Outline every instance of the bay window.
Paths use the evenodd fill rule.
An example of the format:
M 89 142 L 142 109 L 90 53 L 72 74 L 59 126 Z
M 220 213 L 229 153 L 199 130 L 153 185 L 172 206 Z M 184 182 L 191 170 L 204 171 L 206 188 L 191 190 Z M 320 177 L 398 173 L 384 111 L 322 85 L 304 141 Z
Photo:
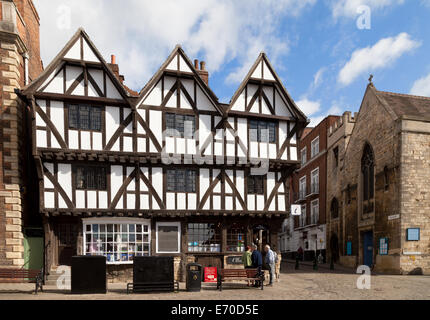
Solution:
M 104 220 L 96 219 L 84 219 L 83 226 L 83 237 L 84 255 L 93 256 L 105 256 L 108 264 L 125 264 L 132 263 L 135 256 L 150 256 L 150 221 L 139 219 L 108 219 Z

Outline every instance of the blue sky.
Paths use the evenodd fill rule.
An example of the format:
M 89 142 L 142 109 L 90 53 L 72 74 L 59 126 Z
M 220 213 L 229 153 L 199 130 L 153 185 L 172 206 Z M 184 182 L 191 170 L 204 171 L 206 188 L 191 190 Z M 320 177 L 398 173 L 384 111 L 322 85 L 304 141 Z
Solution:
M 210 73 L 210 85 L 222 102 L 228 102 L 260 52 L 265 51 L 294 100 L 310 119 L 314 125 L 328 114 L 340 114 L 345 111 L 358 111 L 370 74 L 374 74 L 374 85 L 379 90 L 430 96 L 430 0 L 249 0 L 220 1 L 210 0 L 165 0 L 161 1 L 129 0 L 120 1 L 108 0 L 35 0 L 41 19 L 41 47 L 44 64 L 48 64 L 78 28 L 82 25 L 108 62 L 110 54 L 115 54 L 127 85 L 138 91 L 142 88 L 167 57 L 176 44 L 180 43 L 191 59 L 205 60 Z M 357 20 L 364 22 L 362 12 L 370 13 L 370 29 L 358 29 Z

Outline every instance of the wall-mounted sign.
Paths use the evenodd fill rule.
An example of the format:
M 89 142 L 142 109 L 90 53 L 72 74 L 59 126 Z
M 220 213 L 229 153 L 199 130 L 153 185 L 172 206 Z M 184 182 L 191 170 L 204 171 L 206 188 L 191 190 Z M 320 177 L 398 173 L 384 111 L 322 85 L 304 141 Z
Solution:
M 227 257 L 227 264 L 238 265 L 239 265 L 243 264 L 242 257 L 243 256 L 231 256 Z
M 420 228 L 408 228 L 407 231 L 407 241 L 420 241 Z
M 379 255 L 388 255 L 388 238 L 380 238 L 379 241 Z
M 217 268 L 215 267 L 207 267 L 205 268 L 204 269 L 204 282 L 209 283 L 217 283 Z
M 300 216 L 302 214 L 301 211 L 301 205 L 291 205 L 291 214 L 294 216 Z
M 388 216 L 388 220 L 390 221 L 400 219 L 400 214 L 398 214 L 394 215 Z

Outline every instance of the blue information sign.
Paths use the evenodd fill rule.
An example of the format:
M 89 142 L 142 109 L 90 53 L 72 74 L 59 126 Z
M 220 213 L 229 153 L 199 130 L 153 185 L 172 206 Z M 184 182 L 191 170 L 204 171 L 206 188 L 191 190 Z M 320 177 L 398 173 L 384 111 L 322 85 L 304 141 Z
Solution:
M 407 241 L 419 241 L 420 239 L 420 228 L 411 228 L 407 229 Z
M 347 243 L 347 249 L 346 247 L 347 251 L 347 256 L 351 256 L 352 254 L 352 243 L 353 242 L 349 241 Z

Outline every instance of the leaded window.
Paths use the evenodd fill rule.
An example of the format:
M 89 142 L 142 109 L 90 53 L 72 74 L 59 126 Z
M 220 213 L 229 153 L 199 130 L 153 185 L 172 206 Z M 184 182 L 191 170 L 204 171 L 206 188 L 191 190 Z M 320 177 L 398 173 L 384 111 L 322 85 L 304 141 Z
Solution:
M 232 224 L 227 230 L 227 251 L 230 252 L 244 252 L 245 250 L 245 228 L 242 226 L 236 224 Z
M 188 240 L 188 252 L 221 252 L 221 234 L 219 226 L 213 223 L 190 223 L 187 228 Z
M 69 112 L 68 116 L 69 120 L 69 128 L 74 129 L 88 131 L 102 131 L 102 112 L 101 107 L 92 106 L 88 105 L 69 105 Z
M 185 192 L 196 193 L 196 171 L 187 169 L 168 169 L 167 172 L 167 192 Z
M 250 120 L 250 140 L 254 142 L 271 143 L 276 143 L 276 124 L 275 122 L 256 120 Z
M 107 190 L 107 178 L 106 167 L 102 166 L 77 166 L 75 170 L 76 174 L 75 175 L 75 179 L 76 189 L 81 190 Z
M 165 121 L 167 134 L 169 137 L 186 138 L 193 139 L 195 131 L 195 117 L 190 115 L 184 115 L 178 114 L 166 113 Z
M 247 177 L 248 194 L 260 194 L 260 195 L 264 194 L 264 176 L 251 176 L 251 175 Z

